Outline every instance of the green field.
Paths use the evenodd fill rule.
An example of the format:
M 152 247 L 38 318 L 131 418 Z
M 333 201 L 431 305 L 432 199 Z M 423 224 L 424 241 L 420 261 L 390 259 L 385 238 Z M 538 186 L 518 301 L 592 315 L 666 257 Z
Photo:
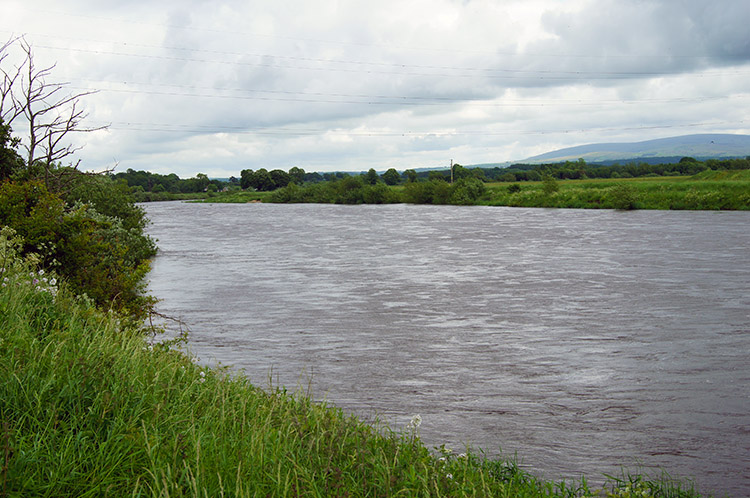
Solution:
M 290 185 L 272 192 L 237 191 L 216 194 L 199 202 L 222 202 L 233 203 L 256 202 L 360 204 L 371 203 L 416 203 L 565 208 L 608 209 L 709 210 L 750 210 L 750 170 L 721 171 L 707 170 L 693 176 L 670 176 L 617 179 L 552 180 L 544 181 L 482 183 L 478 180 L 460 181 L 452 185 L 440 180 L 422 181 L 389 187 L 382 183 L 370 186 L 356 176 L 337 181 L 302 185 Z
M 201 497 L 332 496 L 467 496 L 550 497 L 554 496 L 685 497 L 701 496 L 688 483 L 670 480 L 666 475 L 653 479 L 636 474 L 610 478 L 605 490 L 590 489 L 585 479 L 567 483 L 542 480 L 520 469 L 514 460 L 488 459 L 477 452 L 425 447 L 419 437 L 419 419 L 415 417 L 409 427 L 396 431 L 379 424 L 366 424 L 334 407 L 312 401 L 309 396 L 280 388 L 262 389 L 227 370 L 203 367 L 175 348 L 181 343 L 153 343 L 145 333 L 114 313 L 98 311 L 89 300 L 73 297 L 53 274 L 40 272 L 33 264 L 19 260 L 14 245 L 0 235 L 0 423 L 0 497 L 63 496 Z
M 480 202 L 487 205 L 529 207 L 629 209 L 694 210 L 750 210 L 750 170 L 735 171 L 706 171 L 691 177 L 654 177 L 630 179 L 562 180 L 556 182 L 559 191 L 545 194 L 543 182 L 518 183 L 520 190 L 514 193 L 509 192 L 508 184 L 500 183 L 488 184 L 488 193 Z

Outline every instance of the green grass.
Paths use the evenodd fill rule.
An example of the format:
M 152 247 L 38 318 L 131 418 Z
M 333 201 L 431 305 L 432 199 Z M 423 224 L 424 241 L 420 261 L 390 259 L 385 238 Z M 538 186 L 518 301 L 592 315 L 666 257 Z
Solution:
M 691 177 L 678 177 L 672 176 L 616 179 L 557 180 L 558 192 L 545 193 L 543 182 L 493 183 L 486 184 L 486 193 L 475 203 L 494 206 L 609 209 L 707 210 L 750 210 L 750 170 L 718 171 L 708 170 Z M 234 191 L 215 194 L 211 197 L 195 202 L 224 203 L 272 202 L 274 192 L 256 192 Z M 388 202 L 405 202 L 405 187 L 401 185 L 388 188 L 393 195 L 388 198 Z M 324 191 L 323 184 L 318 184 L 313 191 Z M 513 192 L 508 189 L 514 185 L 520 190 Z M 303 199 L 298 199 L 293 202 L 313 202 Z M 334 202 L 329 199 L 315 202 Z
M 289 496 L 505 496 L 532 497 L 593 495 L 586 482 L 558 483 L 541 480 L 519 469 L 513 460 L 486 459 L 477 454 L 456 455 L 445 450 L 429 451 L 420 441 L 417 428 L 397 433 L 382 425 L 364 423 L 338 409 L 281 388 L 263 390 L 227 370 L 203 368 L 169 344 L 150 344 L 143 333 L 112 314 L 97 310 L 85 299 L 76 298 L 31 266 L 16 259 L 4 238 L 0 238 L 0 371 L 0 496 L 16 497 L 51 496 L 147 496 L 152 497 Z M 608 488 L 597 496 L 662 496 L 691 497 L 700 495 L 682 483 L 630 475 L 611 479 Z
M 569 208 L 691 210 L 750 210 L 750 171 L 710 171 L 691 177 L 660 177 L 629 179 L 587 180 L 558 180 L 559 191 L 545 195 L 542 182 L 531 182 L 517 183 L 521 190 L 511 194 L 506 183 L 488 184 L 488 194 L 482 199 L 482 204 L 501 206 Z

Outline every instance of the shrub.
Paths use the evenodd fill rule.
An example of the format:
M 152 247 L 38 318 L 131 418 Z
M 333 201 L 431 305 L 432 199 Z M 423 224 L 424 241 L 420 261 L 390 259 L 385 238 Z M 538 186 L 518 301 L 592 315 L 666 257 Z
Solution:
M 542 179 L 543 184 L 542 188 L 545 195 L 551 195 L 559 191 L 559 185 L 556 179 L 550 175 L 544 175 Z
M 56 271 L 77 294 L 87 294 L 99 307 L 115 309 L 137 318 L 145 317 L 154 301 L 146 296 L 144 279 L 149 269 L 149 260 L 156 252 L 155 242 L 143 233 L 144 218 L 134 206 L 121 212 L 129 211 L 133 215 L 123 218 L 102 214 L 90 204 L 77 203 L 69 209 L 60 197 L 48 191 L 41 183 L 33 182 L 20 183 L 6 182 L 0 185 L 0 224 L 13 228 L 23 240 L 22 254 L 39 253 L 39 262 L 43 269 Z M 117 203 L 113 197 L 109 210 L 118 210 Z
M 609 196 L 615 209 L 624 210 L 629 210 L 636 209 L 637 205 L 637 193 L 634 187 L 625 183 L 619 183 L 610 190 Z

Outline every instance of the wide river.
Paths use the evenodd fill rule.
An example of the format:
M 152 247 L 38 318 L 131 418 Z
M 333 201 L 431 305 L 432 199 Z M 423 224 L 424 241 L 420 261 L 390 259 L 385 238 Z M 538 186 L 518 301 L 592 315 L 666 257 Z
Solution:
M 160 249 L 150 276 L 150 291 L 160 299 L 159 311 L 183 320 L 190 328 L 189 349 L 207 363 L 219 362 L 243 370 L 256 385 L 311 389 L 312 395 L 368 420 L 378 417 L 400 431 L 414 414 L 422 415 L 421 438 L 430 448 L 441 444 L 461 452 L 469 445 L 490 455 L 517 455 L 524 468 L 550 479 L 584 475 L 593 483 L 602 483 L 604 473 L 620 475 L 622 465 L 632 470 L 692 477 L 700 490 L 715 495 L 750 496 L 750 212 L 568 210 L 404 205 L 375 206 L 153 203 L 144 205 Z

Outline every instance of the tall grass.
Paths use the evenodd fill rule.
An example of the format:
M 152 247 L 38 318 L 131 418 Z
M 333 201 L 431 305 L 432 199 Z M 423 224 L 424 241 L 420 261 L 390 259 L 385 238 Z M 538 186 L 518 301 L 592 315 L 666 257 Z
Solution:
M 280 388 L 264 390 L 223 369 L 206 369 L 167 343 L 151 344 L 140 330 L 124 324 L 116 315 L 97 310 L 87 299 L 74 297 L 51 276 L 42 277 L 32 265 L 17 260 L 2 238 L 0 310 L 0 496 L 151 496 L 155 497 L 282 496 L 592 496 L 585 480 L 574 483 L 556 483 L 541 480 L 519 469 L 512 460 L 491 460 L 472 453 L 456 455 L 446 450 L 430 451 L 419 441 L 417 417 L 408 430 L 397 433 L 385 426 L 366 424 L 336 408 Z M 612 480 L 604 494 L 611 496 L 699 496 L 693 490 L 681 491 L 671 483 L 659 483 L 626 478 Z
M 584 208 L 607 209 L 649 209 L 672 210 L 750 210 L 750 178 L 746 173 L 714 177 L 665 177 L 609 180 L 566 180 L 558 181 L 559 188 L 557 192 L 545 194 L 543 182 L 528 182 L 513 184 L 519 187 L 509 188 L 508 184 L 492 184 L 488 189 L 489 193 L 482 199 L 482 204 L 522 207 Z

